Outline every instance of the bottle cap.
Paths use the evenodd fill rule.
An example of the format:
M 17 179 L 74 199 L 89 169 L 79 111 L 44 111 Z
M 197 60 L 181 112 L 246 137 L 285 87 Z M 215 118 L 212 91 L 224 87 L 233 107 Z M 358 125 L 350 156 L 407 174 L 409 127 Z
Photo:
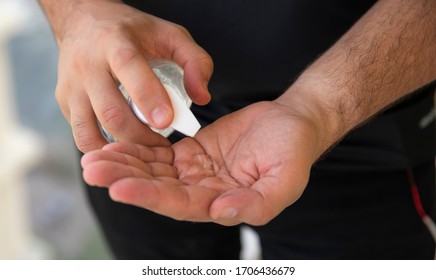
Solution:
M 173 88 L 165 84 L 163 84 L 170 98 L 174 112 L 174 117 L 170 127 L 175 130 L 187 136 L 194 137 L 195 135 L 201 127 L 200 123 L 198 121 L 185 102 Z M 133 102 L 131 102 L 131 107 L 136 116 L 145 124 L 149 125 L 149 123 Z

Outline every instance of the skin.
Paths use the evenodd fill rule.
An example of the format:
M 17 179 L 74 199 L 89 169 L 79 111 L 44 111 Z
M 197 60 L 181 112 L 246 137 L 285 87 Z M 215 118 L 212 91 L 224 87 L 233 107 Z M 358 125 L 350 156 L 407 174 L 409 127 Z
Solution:
M 102 151 L 94 151 L 82 157 L 83 175 L 87 182 L 95 185 L 110 186 L 109 191 L 112 199 L 150 209 L 158 213 L 180 220 L 205 221 L 211 220 L 226 225 L 236 224 L 242 221 L 252 224 L 262 224 L 267 222 L 281 210 L 296 200 L 306 186 L 311 164 L 315 159 L 314 150 L 316 146 L 316 131 L 311 123 L 303 119 L 298 111 L 290 113 L 288 107 L 277 103 L 264 102 L 255 104 L 220 119 L 197 134 L 195 138 L 187 138 L 169 147 L 156 147 L 127 143 L 115 143 L 105 146 Z M 308 142 L 301 144 L 302 139 L 312 139 Z M 270 143 L 275 143 L 274 147 L 270 148 Z M 225 136 L 220 131 L 226 131 Z
M 234 225 L 242 222 L 255 225 L 265 224 L 300 197 L 308 182 L 312 165 L 331 147 L 350 131 L 412 91 L 436 79 L 436 31 L 436 2 L 432 0 L 385 0 L 377 2 L 343 37 L 301 74 L 298 80 L 275 101 L 255 103 L 220 119 L 203 129 L 193 138 L 187 138 L 171 146 L 164 138 L 136 125 L 130 114 L 116 95 L 114 80 L 118 79 L 132 91 L 135 103 L 142 105 L 140 93 L 147 97 L 147 104 L 140 108 L 144 115 L 151 118 L 154 105 L 167 106 L 165 95 L 154 82 L 153 90 L 142 84 L 140 76 L 154 80 L 146 65 L 147 59 L 160 57 L 162 48 L 153 49 L 153 46 L 164 46 L 164 57 L 177 58 L 177 54 L 184 54 L 185 84 L 191 97 L 199 103 L 207 102 L 208 94 L 203 86 L 211 75 L 211 60 L 200 47 L 186 47 L 195 43 L 183 28 L 170 29 L 171 24 L 123 6 L 117 1 L 71 1 L 67 4 L 57 1 L 41 0 L 51 22 L 61 48 L 60 85 L 57 92 L 59 103 L 72 125 L 79 148 L 86 152 L 96 148 L 102 149 L 89 152 L 82 158 L 83 176 L 88 184 L 109 188 L 110 197 L 117 201 L 142 207 L 178 220 L 210 221 L 226 225 Z M 93 123 L 94 113 L 121 142 L 105 145 Z M 74 6 L 92 16 L 74 13 L 71 19 L 56 20 L 56 16 Z M 125 43 L 136 47 L 135 55 L 125 56 L 116 48 Z M 120 113 L 115 115 L 122 121 L 111 121 L 104 112 L 111 112 L 108 108 Z M 98 68 L 105 70 L 105 78 L 98 79 Z M 163 35 L 179 33 L 180 41 Z M 88 46 L 98 46 L 98 54 L 88 50 Z M 96 2 L 100 14 L 92 17 Z M 107 28 L 84 28 L 90 24 Z M 115 25 L 118 32 L 105 32 Z M 119 18 L 120 10 L 129 12 Z M 93 143 L 81 142 L 82 136 Z M 76 77 L 74 86 L 70 81 L 72 76 Z M 77 49 L 82 56 L 77 60 Z M 78 105 L 80 100 L 88 105 Z M 111 12 L 112 16 L 102 21 Z M 75 128 L 78 121 L 80 129 Z M 124 63 L 113 63 L 118 60 Z
M 53 29 L 60 50 L 58 70 L 58 82 L 56 90 L 56 98 L 64 115 L 71 126 L 76 145 L 83 153 L 100 148 L 107 143 L 98 129 L 97 120 L 118 140 L 155 145 L 158 137 L 150 132 L 133 114 L 120 93 L 117 86 L 120 81 L 151 125 L 157 128 L 166 128 L 172 123 L 173 112 L 168 95 L 146 61 L 153 59 L 166 59 L 174 61 L 185 70 L 185 87 L 194 103 L 201 105 L 208 103 L 210 99 L 207 85 L 213 70 L 213 63 L 209 55 L 197 44 L 183 27 L 141 12 L 126 5 L 119 1 L 100 1 L 40 0 Z

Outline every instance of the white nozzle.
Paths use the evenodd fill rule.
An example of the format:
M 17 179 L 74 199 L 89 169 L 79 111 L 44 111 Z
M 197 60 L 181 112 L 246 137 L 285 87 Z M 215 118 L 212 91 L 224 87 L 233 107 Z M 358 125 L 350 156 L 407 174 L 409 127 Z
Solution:
M 174 112 L 174 117 L 173 121 L 170 126 L 170 127 L 187 136 L 194 137 L 195 135 L 201 127 L 200 124 L 186 104 L 173 88 L 165 84 L 163 85 L 167 92 L 170 98 Z M 136 105 L 132 101 L 131 106 L 133 111 L 138 118 L 144 123 L 149 125 L 148 121 L 145 118 Z

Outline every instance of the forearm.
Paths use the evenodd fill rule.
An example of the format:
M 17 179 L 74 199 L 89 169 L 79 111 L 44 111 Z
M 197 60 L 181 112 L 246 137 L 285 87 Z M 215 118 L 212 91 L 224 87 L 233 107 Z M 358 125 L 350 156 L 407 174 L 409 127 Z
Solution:
M 278 101 L 286 104 L 299 103 L 316 118 L 315 122 L 321 132 L 321 138 L 320 153 L 336 142 L 349 131 L 381 110 L 412 91 L 436 79 L 436 0 L 385 0 L 379 2 L 350 29 L 343 37 L 302 74 L 296 82 Z
M 58 42 L 64 37 L 66 31 L 65 29 L 68 25 L 68 23 L 72 14 L 79 9 L 79 6 L 85 4 L 97 4 L 97 5 L 101 2 L 117 2 L 121 3 L 123 1 L 117 0 L 38 0 L 39 4 L 43 9 L 49 21 L 55 37 Z

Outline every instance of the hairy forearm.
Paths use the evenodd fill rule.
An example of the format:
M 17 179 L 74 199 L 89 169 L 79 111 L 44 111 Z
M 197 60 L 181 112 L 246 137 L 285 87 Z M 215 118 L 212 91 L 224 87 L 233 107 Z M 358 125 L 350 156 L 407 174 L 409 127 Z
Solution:
M 322 137 L 324 144 L 320 146 L 320 152 L 328 148 L 349 131 L 381 110 L 416 89 L 436 79 L 436 0 L 384 0 L 379 2 L 352 27 L 343 37 L 302 74 L 296 82 L 278 101 L 289 104 L 296 100 L 317 118 L 317 122 L 323 132 Z
M 47 17 L 57 41 L 59 42 L 65 34 L 66 30 L 70 24 L 75 24 L 71 22 L 75 17 L 71 18 L 72 13 L 78 10 L 80 5 L 94 4 L 94 3 L 98 5 L 101 2 L 123 2 L 119 0 L 38 0 L 39 4 L 43 9 Z

